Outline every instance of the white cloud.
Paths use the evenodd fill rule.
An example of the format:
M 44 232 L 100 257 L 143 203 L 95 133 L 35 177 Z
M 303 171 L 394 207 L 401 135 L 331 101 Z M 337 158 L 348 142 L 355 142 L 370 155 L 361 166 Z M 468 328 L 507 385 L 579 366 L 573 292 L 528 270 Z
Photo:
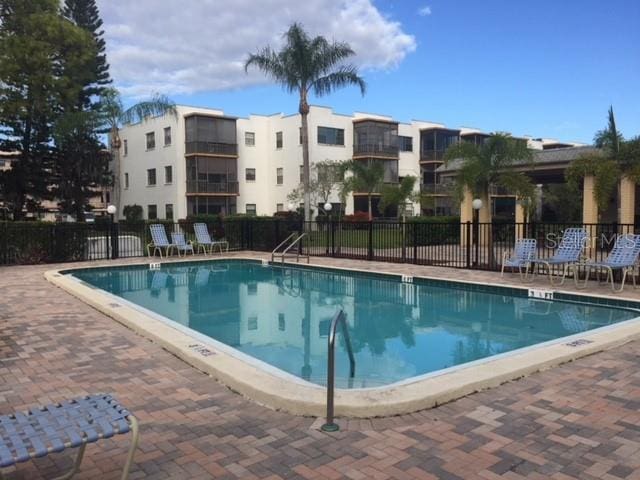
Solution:
M 368 0 L 260 0 L 183 0 L 176 2 L 153 0 L 98 0 L 106 34 L 108 59 L 111 65 L 111 73 L 122 92 L 127 95 L 147 95 L 152 92 L 175 94 L 230 89 L 265 82 L 264 76 L 258 72 L 245 73 L 242 65 L 248 54 L 266 45 L 280 47 L 283 33 L 292 22 L 299 20 L 311 34 L 348 42 L 357 54 L 353 61 L 363 69 L 386 69 L 396 67 L 416 46 L 415 38 L 403 31 L 401 24 L 386 17 Z
M 430 6 L 424 6 L 418 10 L 418 14 L 421 16 L 427 16 L 431 15 L 432 11 Z

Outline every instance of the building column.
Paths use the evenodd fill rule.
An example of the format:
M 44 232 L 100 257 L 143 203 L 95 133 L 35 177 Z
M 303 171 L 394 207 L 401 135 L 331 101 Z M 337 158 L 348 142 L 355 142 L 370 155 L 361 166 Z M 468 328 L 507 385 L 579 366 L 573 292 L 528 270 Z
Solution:
M 633 226 L 635 222 L 635 193 L 636 185 L 634 181 L 625 175 L 621 178 L 620 183 L 619 196 L 620 206 L 619 210 L 618 223 L 623 226 L 621 233 L 625 234 L 634 232 Z

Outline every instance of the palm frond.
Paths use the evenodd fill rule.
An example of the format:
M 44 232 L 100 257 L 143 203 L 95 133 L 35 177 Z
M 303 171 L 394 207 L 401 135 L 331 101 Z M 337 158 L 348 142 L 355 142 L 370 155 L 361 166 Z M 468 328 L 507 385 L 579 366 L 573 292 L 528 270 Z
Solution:
M 362 95 L 364 95 L 366 91 L 366 83 L 357 73 L 356 67 L 351 65 L 346 65 L 339 68 L 338 70 L 323 77 L 317 78 L 312 84 L 312 89 L 315 95 L 320 97 L 328 94 L 337 89 L 345 86 L 354 85 L 359 87 Z
M 146 118 L 160 116 L 167 114 L 177 115 L 176 104 L 166 96 L 160 94 L 156 94 L 149 100 L 140 102 L 132 106 L 123 112 L 120 117 L 120 121 L 124 124 L 138 123 Z

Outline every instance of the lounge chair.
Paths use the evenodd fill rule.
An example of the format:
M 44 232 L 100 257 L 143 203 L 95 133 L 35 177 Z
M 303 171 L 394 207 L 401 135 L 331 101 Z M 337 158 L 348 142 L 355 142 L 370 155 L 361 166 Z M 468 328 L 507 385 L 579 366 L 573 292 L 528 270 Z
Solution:
M 531 264 L 532 259 L 536 256 L 537 248 L 537 241 L 534 239 L 520 239 L 515 242 L 513 255 L 509 258 L 507 252 L 504 253 L 502 263 L 501 276 L 504 276 L 504 271 L 505 267 L 518 268 L 521 279 L 525 280 L 528 278 L 528 274 Z M 524 276 L 522 270 L 525 267 Z
M 599 282 L 602 269 L 607 272 L 607 277 L 606 282 L 611 281 L 611 285 L 612 291 L 617 292 L 623 291 L 627 274 L 631 273 L 633 284 L 636 288 L 636 281 L 634 271 L 637 264 L 640 253 L 640 235 L 635 234 L 619 235 L 613 248 L 605 260 L 601 262 L 585 262 L 582 266 L 586 268 L 584 284 L 580 284 L 576 274 L 575 279 L 576 287 L 585 288 L 592 269 L 596 269 L 598 280 Z M 613 273 L 616 269 L 622 271 L 622 275 L 620 288 L 616 290 Z
M 183 251 L 185 257 L 189 251 L 192 255 L 195 254 L 193 246 L 191 243 L 186 241 L 184 233 L 180 232 L 172 232 L 171 235 L 172 241 L 177 251 L 179 257 Z
M 31 409 L 23 412 L 0 416 L 0 468 L 9 467 L 36 458 L 63 451 L 68 448 L 79 448 L 72 469 L 54 480 L 70 479 L 78 471 L 83 458 L 86 445 L 102 439 L 110 438 L 118 434 L 132 433 L 132 438 L 126 462 L 121 476 L 122 480 L 128 479 L 138 441 L 138 424 L 136 418 L 109 395 L 93 395 Z
M 219 247 L 221 253 L 222 253 L 223 245 L 226 249 L 227 253 L 229 249 L 228 241 L 224 240 L 212 240 L 209 233 L 206 223 L 194 223 L 194 230 L 196 237 L 196 242 L 198 246 L 198 253 L 200 253 L 201 247 L 206 255 L 208 253 L 212 254 L 214 247 Z M 207 247 L 209 248 L 209 252 L 207 252 Z
M 160 255 L 160 258 L 162 258 L 162 249 L 165 249 L 166 256 L 170 255 L 175 245 L 169 242 L 166 233 L 164 226 L 161 224 L 151 224 L 149 227 L 152 239 L 151 243 L 147 245 L 147 255 L 151 257 L 151 247 L 153 247 L 153 253 L 154 257 L 157 251 Z
M 574 279 L 577 275 L 577 271 L 576 266 L 580 260 L 587 235 L 586 231 L 582 228 L 567 228 L 564 232 L 558 248 L 552 257 L 547 259 L 535 258 L 531 260 L 532 264 L 539 264 L 546 266 L 551 285 L 563 285 L 569 270 L 573 269 Z M 558 283 L 554 282 L 553 266 L 562 266 L 562 274 Z M 535 274 L 535 265 L 534 266 L 534 276 Z

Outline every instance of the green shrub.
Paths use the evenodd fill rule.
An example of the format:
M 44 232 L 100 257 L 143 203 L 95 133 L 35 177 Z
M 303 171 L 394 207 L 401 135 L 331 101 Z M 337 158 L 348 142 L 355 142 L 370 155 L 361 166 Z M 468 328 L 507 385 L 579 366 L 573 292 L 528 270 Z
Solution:
M 143 207 L 134 203 L 133 205 L 125 205 L 122 212 L 127 222 L 138 222 L 143 220 Z

